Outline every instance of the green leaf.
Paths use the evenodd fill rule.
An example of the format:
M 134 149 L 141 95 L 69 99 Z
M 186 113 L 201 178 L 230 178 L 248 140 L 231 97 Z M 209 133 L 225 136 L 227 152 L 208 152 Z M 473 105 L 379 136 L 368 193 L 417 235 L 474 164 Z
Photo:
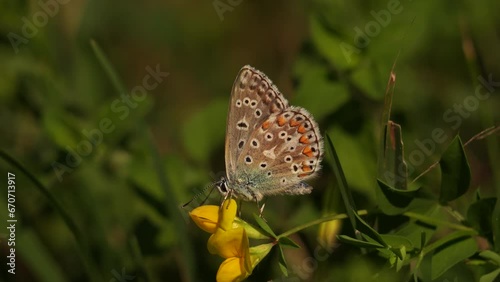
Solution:
M 441 172 L 442 176 L 441 183 L 441 188 L 439 200 L 442 205 L 463 195 L 467 190 L 469 186 L 471 178 L 470 170 L 463 146 L 459 136 L 456 136 L 447 149 L 443 154 L 440 161 Z
M 424 232 L 426 238 L 431 238 L 436 231 L 437 227 L 426 219 L 444 219 L 444 215 L 441 210 L 438 204 L 434 202 L 427 200 L 420 199 L 416 199 L 411 203 L 410 207 L 410 211 L 405 212 L 404 214 L 411 213 L 419 216 L 411 216 L 411 220 L 407 224 L 403 226 L 395 232 L 395 236 L 396 235 L 402 236 L 408 239 L 412 242 L 413 246 L 421 246 L 421 250 L 426 244 L 422 244 L 422 237 Z
M 287 237 L 280 237 L 278 241 L 280 245 L 295 248 L 300 248 L 300 246 L 294 242 L 294 241 Z
M 427 241 L 426 234 L 423 230 L 421 233 L 420 242 L 420 249 L 421 251 L 424 247 Z
M 432 266 L 431 269 L 431 276 L 433 280 L 436 279 L 443 274 L 449 269 L 458 263 L 459 263 L 473 255 L 478 249 L 476 242 L 470 235 L 462 231 L 458 231 L 439 240 L 427 247 L 429 250 L 433 250 L 431 261 Z
M 282 273 L 286 276 L 288 276 L 288 269 L 284 254 L 281 245 L 279 245 L 279 266 Z
M 391 187 L 395 187 L 396 190 L 407 190 L 407 165 L 404 159 L 404 147 L 402 139 L 402 133 L 401 126 L 389 120 L 386 124 L 383 125 L 382 142 L 379 154 L 378 166 L 378 178 Z
M 384 246 L 375 242 L 371 242 L 360 240 L 344 235 L 338 235 L 337 237 L 339 240 L 341 242 L 355 246 L 363 248 L 384 248 Z
M 270 227 L 262 218 L 255 214 L 253 214 L 255 220 L 262 230 L 269 235 L 269 237 L 277 238 L 276 234 L 273 231 Z
M 420 189 L 420 186 L 412 190 L 400 190 L 392 187 L 385 183 L 381 180 L 377 179 L 378 186 L 377 193 L 378 204 L 381 210 L 386 214 L 390 215 L 394 215 L 399 214 L 406 210 L 406 207 L 408 207 L 415 197 L 417 193 Z
M 346 208 L 346 211 L 352 226 L 353 226 L 353 229 L 357 229 L 356 226 L 356 214 L 355 210 L 356 210 L 353 198 L 348 186 L 347 181 L 343 172 L 339 159 L 332 142 L 328 134 L 325 135 L 326 144 L 326 148 L 329 154 L 332 165 L 332 170 L 334 175 L 337 180 L 344 204 Z
M 388 245 L 384 240 L 380 234 L 363 220 L 356 212 L 355 214 L 356 222 L 357 222 L 356 226 L 358 231 L 374 240 L 376 242 L 384 247 L 388 247 Z
M 468 223 L 482 235 L 487 235 L 485 236 L 491 235 L 492 231 L 492 217 L 495 206 L 497 199 L 495 198 L 486 198 L 476 201 L 475 203 L 471 204 L 467 212 L 467 219 Z
M 406 251 L 410 251 L 414 249 L 414 247 L 411 241 L 405 237 L 396 235 L 391 235 L 384 234 L 380 235 L 387 244 L 389 246 L 392 248 L 398 248 L 396 249 L 405 248 Z
M 406 249 L 404 246 L 398 249 L 391 249 L 398 257 L 398 259 L 396 263 L 396 270 L 399 272 L 404 265 L 404 262 L 407 257 L 406 254 Z
M 498 277 L 500 277 L 500 268 L 491 272 L 480 277 L 480 278 L 479 282 L 492 282 L 499 281 L 495 279 Z
M 490 250 L 486 250 L 479 253 L 479 256 L 483 258 L 487 259 L 491 261 L 495 264 L 500 267 L 500 254 L 494 252 Z

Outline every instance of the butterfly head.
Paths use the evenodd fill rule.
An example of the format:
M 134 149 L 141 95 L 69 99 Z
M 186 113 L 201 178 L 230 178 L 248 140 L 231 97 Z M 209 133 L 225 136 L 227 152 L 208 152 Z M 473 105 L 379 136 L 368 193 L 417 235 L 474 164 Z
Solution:
M 227 198 L 228 194 L 231 192 L 227 185 L 227 180 L 225 177 L 221 177 L 221 179 L 215 183 L 215 185 L 219 191 L 224 197 L 225 198 Z

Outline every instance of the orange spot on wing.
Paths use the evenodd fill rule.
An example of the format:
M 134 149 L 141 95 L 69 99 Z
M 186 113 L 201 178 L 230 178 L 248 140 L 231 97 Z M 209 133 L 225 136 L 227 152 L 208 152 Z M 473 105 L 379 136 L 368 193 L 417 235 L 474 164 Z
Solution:
M 312 151 L 310 146 L 306 146 L 303 150 L 302 153 L 308 157 L 311 157 L 315 154 Z
M 308 165 L 302 167 L 303 172 L 308 172 L 312 171 L 312 167 Z
M 297 126 L 301 123 L 296 121 L 297 120 L 291 119 L 290 122 L 290 126 L 293 127 Z
M 300 178 L 313 174 L 311 173 L 301 173 L 303 174 L 299 174 L 298 177 Z
M 270 127 L 271 123 L 268 119 L 267 121 L 265 121 L 262 125 L 262 129 L 266 130 Z
M 286 120 L 283 116 L 279 116 L 277 120 L 279 126 L 283 126 L 286 122 Z
M 302 135 L 299 140 L 300 143 L 304 144 L 308 144 L 309 142 L 309 140 L 307 136 L 306 135 Z
M 305 127 L 302 125 L 300 125 L 297 131 L 300 133 L 305 133 L 307 131 Z

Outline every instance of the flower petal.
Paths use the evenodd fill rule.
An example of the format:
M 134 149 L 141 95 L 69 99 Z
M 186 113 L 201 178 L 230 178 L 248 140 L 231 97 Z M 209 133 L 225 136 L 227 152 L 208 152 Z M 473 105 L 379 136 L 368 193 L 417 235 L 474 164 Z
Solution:
M 217 273 L 216 280 L 219 282 L 225 282 L 242 281 L 251 274 L 244 269 L 246 268 L 241 267 L 241 259 L 236 257 L 232 257 L 227 259 L 221 264 Z
M 219 211 L 219 224 L 218 228 L 220 228 L 224 230 L 228 230 L 232 229 L 232 225 L 234 220 L 236 216 L 237 208 L 237 204 L 235 200 L 233 199 L 227 199 L 229 200 L 225 200 L 222 206 Z
M 217 223 L 219 218 L 219 206 L 211 205 L 203 205 L 192 210 L 189 214 L 191 218 L 195 223 L 198 227 L 207 232 L 211 233 L 215 233 L 217 227 Z
M 210 253 L 219 255 L 224 258 L 236 257 L 240 257 L 244 258 L 248 255 L 249 249 L 249 245 L 248 238 L 244 229 L 240 227 L 241 228 L 231 229 L 227 231 L 220 229 L 209 238 L 208 242 L 207 247 Z

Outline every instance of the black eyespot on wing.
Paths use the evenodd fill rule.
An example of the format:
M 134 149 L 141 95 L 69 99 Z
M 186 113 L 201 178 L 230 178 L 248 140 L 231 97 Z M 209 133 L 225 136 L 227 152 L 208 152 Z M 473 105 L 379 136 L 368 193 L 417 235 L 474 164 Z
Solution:
M 248 124 L 244 122 L 240 122 L 236 125 L 240 128 L 248 128 Z

